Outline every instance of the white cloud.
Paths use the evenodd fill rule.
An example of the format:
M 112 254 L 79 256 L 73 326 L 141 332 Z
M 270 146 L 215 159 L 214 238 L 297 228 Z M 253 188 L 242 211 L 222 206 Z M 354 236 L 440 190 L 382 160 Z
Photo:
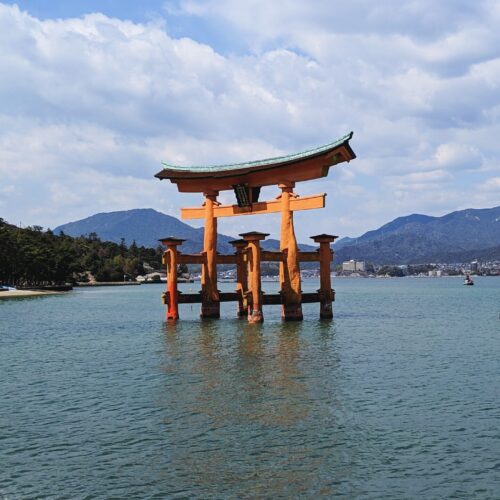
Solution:
M 443 168 L 460 169 L 475 169 L 481 166 L 482 160 L 480 153 L 475 147 L 460 143 L 449 143 L 447 144 L 441 144 L 437 149 L 435 154 L 436 164 Z
M 490 178 L 483 183 L 479 185 L 479 189 L 482 191 L 493 192 L 500 192 L 500 177 L 492 177 L 494 178 Z
M 17 206 L 3 203 L 1 216 L 8 220 L 52 226 L 100 211 L 152 206 L 178 216 L 178 207 L 200 203 L 199 196 L 178 195 L 174 185 L 153 178 L 162 160 L 182 164 L 204 164 L 255 159 L 292 152 L 330 141 L 353 129 L 352 145 L 359 159 L 332 169 L 328 179 L 296 188 L 299 193 L 328 192 L 326 211 L 299 214 L 298 235 L 305 240 L 311 229 L 354 235 L 408 212 L 438 213 L 459 208 L 467 185 L 468 198 L 481 206 L 485 191 L 497 179 L 500 124 L 500 9 L 496 2 L 415 2 L 354 0 L 348 4 L 325 2 L 310 3 L 290 0 L 278 4 L 259 0 L 244 2 L 190 0 L 171 5 L 166 23 L 139 24 L 95 14 L 76 19 L 40 21 L 15 7 L 0 5 L 0 191 L 19 200 Z M 188 15 L 246 41 L 247 51 L 218 53 L 212 46 L 197 42 L 195 29 L 190 38 L 173 38 L 164 27 Z M 243 218 L 221 224 L 226 231 L 271 226 L 276 233 L 277 221 Z

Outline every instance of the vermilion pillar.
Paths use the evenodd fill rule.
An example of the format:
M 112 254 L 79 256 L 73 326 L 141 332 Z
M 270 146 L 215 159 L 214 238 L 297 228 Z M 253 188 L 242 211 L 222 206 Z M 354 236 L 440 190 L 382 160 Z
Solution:
M 257 232 L 249 232 L 240 234 L 247 243 L 248 273 L 248 295 L 249 300 L 248 309 L 248 323 L 255 323 L 263 322 L 262 299 L 261 276 L 260 268 L 261 256 L 260 241 L 265 239 L 270 234 Z
M 295 182 L 283 182 L 278 185 L 282 191 L 281 196 L 281 221 L 280 244 L 280 250 L 284 252 L 285 258 L 284 262 L 280 263 L 280 277 L 282 301 L 282 318 L 285 320 L 303 320 L 302 310 L 301 283 L 298 247 L 294 230 L 293 217 L 293 213 L 290 208 L 290 199 L 297 196 L 293 192 Z
M 320 267 L 320 287 L 319 291 L 320 297 L 320 318 L 327 319 L 333 318 L 332 303 L 334 299 L 334 292 L 331 287 L 330 264 L 333 256 L 333 252 L 330 248 L 330 243 L 334 242 L 337 236 L 325 234 L 310 237 L 321 246 L 319 247 Z
M 217 251 L 217 220 L 214 216 L 214 206 L 219 204 L 216 200 L 218 193 L 217 191 L 204 192 L 205 198 L 204 209 L 205 207 L 204 252 L 205 259 L 202 265 L 202 274 L 201 278 L 202 294 L 201 318 L 220 318 L 220 308 L 219 293 L 217 287 L 217 267 L 216 263 Z
M 165 300 L 167 307 L 166 317 L 167 321 L 179 319 L 178 300 L 177 275 L 177 267 L 178 255 L 177 246 L 182 244 L 185 240 L 171 237 L 167 237 L 160 240 L 166 247 L 165 257 L 167 272 L 167 287 Z
M 237 280 L 236 292 L 238 295 L 238 316 L 242 317 L 248 314 L 248 309 L 246 297 L 246 293 L 248 289 L 248 278 L 246 260 L 246 252 L 247 242 L 243 239 L 235 240 L 228 242 L 235 248 L 236 258 L 236 282 Z

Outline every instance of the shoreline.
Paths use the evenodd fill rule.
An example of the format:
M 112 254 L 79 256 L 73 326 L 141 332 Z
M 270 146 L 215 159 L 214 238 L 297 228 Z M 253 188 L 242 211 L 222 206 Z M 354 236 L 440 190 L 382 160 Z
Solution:
M 63 295 L 69 292 L 54 291 L 30 290 L 12 290 L 10 291 L 0 292 L 0 300 L 3 299 L 24 298 L 45 296 L 54 295 Z

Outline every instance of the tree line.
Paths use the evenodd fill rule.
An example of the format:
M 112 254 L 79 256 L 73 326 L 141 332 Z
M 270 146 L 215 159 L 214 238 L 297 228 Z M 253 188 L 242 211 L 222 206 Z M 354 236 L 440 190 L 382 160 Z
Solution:
M 95 233 L 86 236 L 71 237 L 63 233 L 55 234 L 50 230 L 45 231 L 39 226 L 22 228 L 9 224 L 0 217 L 0 283 L 16 286 L 31 286 L 54 285 L 88 280 L 90 274 L 98 281 L 123 281 L 125 276 L 132 278 L 145 273 L 144 262 L 154 269 L 161 269 L 162 247 L 153 248 L 139 247 L 134 242 L 129 246 L 125 245 L 124 240 L 119 244 L 100 240 Z

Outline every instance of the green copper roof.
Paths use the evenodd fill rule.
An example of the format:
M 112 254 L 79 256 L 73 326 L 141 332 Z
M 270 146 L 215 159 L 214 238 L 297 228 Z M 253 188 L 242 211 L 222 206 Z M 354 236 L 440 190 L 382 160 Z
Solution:
M 296 161 L 317 155 L 333 149 L 346 143 L 352 138 L 353 132 L 350 133 L 331 143 L 312 149 L 298 153 L 255 161 L 231 164 L 227 164 L 208 166 L 183 166 L 173 165 L 163 162 L 162 163 L 164 170 L 174 171 L 178 172 L 201 173 L 211 173 L 250 168 L 254 167 L 278 165 L 284 163 Z

